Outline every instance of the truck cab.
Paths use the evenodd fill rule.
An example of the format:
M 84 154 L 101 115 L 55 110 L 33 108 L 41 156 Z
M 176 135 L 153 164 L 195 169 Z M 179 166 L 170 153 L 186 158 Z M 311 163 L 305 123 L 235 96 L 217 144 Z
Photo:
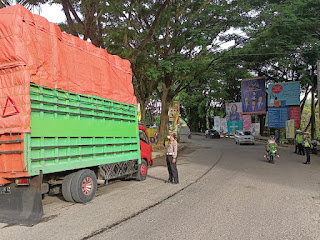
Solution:
M 152 154 L 152 147 L 146 130 L 144 126 L 140 124 L 139 125 L 139 129 L 140 145 L 141 159 L 145 159 L 147 162 L 148 166 L 152 166 L 153 165 L 153 161 L 151 156 Z

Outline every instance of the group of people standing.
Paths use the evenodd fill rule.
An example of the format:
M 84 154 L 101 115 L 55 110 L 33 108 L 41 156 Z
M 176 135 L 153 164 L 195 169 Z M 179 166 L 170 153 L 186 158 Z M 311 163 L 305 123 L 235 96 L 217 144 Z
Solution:
M 300 155 L 306 155 L 306 162 L 303 163 L 305 164 L 309 164 L 311 163 L 310 156 L 310 152 L 311 146 L 312 146 L 310 137 L 308 132 L 303 133 L 302 131 L 298 130 L 296 131 L 295 146 L 295 153 L 297 153 Z

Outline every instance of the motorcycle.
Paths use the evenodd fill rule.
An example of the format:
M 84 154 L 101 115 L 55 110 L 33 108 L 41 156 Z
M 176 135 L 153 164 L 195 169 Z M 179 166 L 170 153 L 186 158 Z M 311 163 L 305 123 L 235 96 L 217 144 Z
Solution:
M 317 155 L 318 150 L 317 145 L 318 145 L 316 140 L 312 140 L 311 143 L 312 144 L 311 153 Z
M 278 153 L 277 152 L 277 146 L 275 145 L 270 145 L 269 148 L 268 157 L 269 163 L 275 164 L 274 163 L 275 156 L 276 157 L 280 157 Z M 266 155 L 265 156 L 266 158 Z

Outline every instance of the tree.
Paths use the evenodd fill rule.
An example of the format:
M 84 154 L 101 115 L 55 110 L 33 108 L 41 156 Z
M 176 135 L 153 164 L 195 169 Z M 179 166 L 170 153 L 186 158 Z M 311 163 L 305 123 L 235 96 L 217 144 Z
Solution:
M 213 119 L 214 116 L 219 116 L 223 117 L 225 114 L 224 106 L 225 102 L 236 102 L 241 101 L 241 84 L 240 79 L 252 77 L 252 75 L 244 68 L 240 68 L 236 66 L 229 66 L 225 64 L 219 64 L 217 63 L 215 67 L 204 76 L 202 81 L 194 82 L 178 95 L 178 99 L 183 103 L 183 109 L 182 113 L 192 131 L 199 131 L 204 132 L 207 128 L 208 125 L 212 129 Z M 198 85 L 199 82 L 203 84 Z M 208 64 L 203 65 L 207 66 Z
M 307 98 L 307 94 L 311 92 L 313 110 L 315 105 L 315 95 L 316 84 L 315 77 L 316 63 L 319 58 L 320 30 L 320 0 L 297 0 L 295 1 L 274 1 L 267 3 L 267 7 L 263 8 L 257 16 L 256 21 L 249 26 L 243 29 L 246 33 L 248 37 L 247 41 L 243 42 L 243 47 L 235 50 L 234 55 L 233 64 L 240 64 L 249 70 L 256 72 L 259 75 L 266 75 L 269 82 L 288 81 L 300 81 L 302 88 L 306 95 L 301 103 L 301 113 Z M 311 133 L 313 138 L 315 135 L 315 119 L 314 110 L 310 117 Z
M 162 106 L 159 141 L 161 142 L 168 128 L 168 120 L 167 115 L 168 109 L 168 105 L 178 93 L 189 87 L 194 82 L 198 82 L 199 78 L 208 70 L 208 62 L 202 60 L 209 54 L 214 55 L 215 50 L 219 44 L 216 40 L 218 39 L 221 33 L 223 33 L 232 26 L 236 26 L 243 23 L 242 19 L 243 11 L 240 1 L 175 1 L 170 1 L 170 3 L 162 15 L 154 35 L 154 41 L 153 46 L 155 55 L 154 60 L 158 73 L 160 82 L 160 86 L 157 90 Z M 232 36 L 221 40 L 226 41 L 231 39 L 236 36 Z
M 25 7 L 29 9 L 31 9 L 35 7 L 41 7 L 39 6 L 47 1 L 45 0 L 0 0 L 0 8 L 3 8 L 15 5 L 15 4 L 19 4 L 24 6 Z

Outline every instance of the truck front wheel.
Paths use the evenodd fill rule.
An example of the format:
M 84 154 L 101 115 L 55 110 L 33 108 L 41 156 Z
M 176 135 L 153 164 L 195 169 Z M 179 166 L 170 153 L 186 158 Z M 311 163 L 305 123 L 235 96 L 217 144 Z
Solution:
M 147 160 L 143 159 L 142 158 L 141 163 L 139 166 L 139 170 L 137 174 L 136 175 L 136 179 L 139 181 L 144 181 L 146 179 L 147 175 L 147 168 L 148 170 L 147 166 L 148 166 L 146 161 Z
M 72 180 L 71 187 L 72 198 L 77 202 L 80 203 L 85 203 L 89 202 L 94 198 L 97 188 L 97 180 L 96 176 L 94 172 L 88 169 L 84 169 L 77 172 L 74 176 Z

